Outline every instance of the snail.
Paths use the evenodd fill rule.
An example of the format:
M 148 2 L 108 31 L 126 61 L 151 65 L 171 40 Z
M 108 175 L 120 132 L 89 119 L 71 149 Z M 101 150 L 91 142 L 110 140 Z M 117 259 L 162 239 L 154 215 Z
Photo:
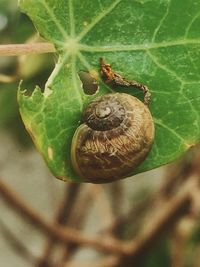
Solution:
M 98 183 L 105 183 L 127 177 L 140 163 L 144 161 L 152 146 L 154 135 L 154 125 L 152 117 L 148 107 L 150 96 L 149 90 L 146 86 L 142 85 L 135 81 L 128 81 L 112 70 L 110 65 L 105 63 L 102 58 L 100 60 L 102 77 L 105 82 L 117 86 L 134 86 L 140 89 L 144 92 L 144 103 L 135 97 L 125 93 L 111 93 L 98 97 L 87 106 L 83 113 L 81 125 L 76 130 L 72 139 L 71 154 L 71 160 L 73 168 L 77 173 L 85 182 Z

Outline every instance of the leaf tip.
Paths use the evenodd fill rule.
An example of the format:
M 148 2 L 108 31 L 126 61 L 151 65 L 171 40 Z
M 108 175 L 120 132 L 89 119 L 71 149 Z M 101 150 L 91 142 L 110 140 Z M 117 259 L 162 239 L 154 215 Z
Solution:
M 27 92 L 27 89 L 23 88 L 22 83 L 23 85 L 23 80 L 21 80 L 18 87 L 17 99 L 18 101 L 19 102 L 22 96 L 26 96 Z

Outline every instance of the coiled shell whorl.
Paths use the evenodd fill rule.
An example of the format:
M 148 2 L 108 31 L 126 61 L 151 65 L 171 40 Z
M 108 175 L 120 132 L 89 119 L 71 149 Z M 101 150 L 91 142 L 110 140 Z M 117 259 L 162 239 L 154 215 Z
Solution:
M 138 165 L 143 162 L 150 150 L 154 139 L 154 125 L 152 117 L 148 107 L 135 97 L 131 95 L 123 93 L 111 93 L 97 98 L 89 104 L 83 113 L 82 123 L 77 129 L 73 137 L 71 151 L 71 158 L 73 167 L 77 173 L 85 182 L 100 183 L 105 183 L 120 179 L 129 176 Z

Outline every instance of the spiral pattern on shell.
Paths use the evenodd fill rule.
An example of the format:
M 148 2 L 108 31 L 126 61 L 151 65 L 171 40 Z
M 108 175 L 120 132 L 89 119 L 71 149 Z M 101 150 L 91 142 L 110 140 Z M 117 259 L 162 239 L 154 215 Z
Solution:
M 82 123 L 75 132 L 72 142 L 71 154 L 72 164 L 75 170 L 84 181 L 95 183 L 105 183 L 124 178 L 131 174 L 136 167 L 142 162 L 143 162 L 150 150 L 154 139 L 154 125 L 151 114 L 147 106 L 143 104 L 140 100 L 130 95 L 123 93 L 112 93 L 97 98 L 88 105 L 83 114 Z

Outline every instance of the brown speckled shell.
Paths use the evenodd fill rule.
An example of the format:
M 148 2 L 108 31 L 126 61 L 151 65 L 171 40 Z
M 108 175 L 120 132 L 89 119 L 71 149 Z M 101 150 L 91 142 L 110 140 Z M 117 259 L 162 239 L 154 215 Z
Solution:
M 151 148 L 154 137 L 154 125 L 152 117 L 148 107 L 143 104 L 140 100 L 130 95 L 123 93 L 112 93 L 98 98 L 89 105 L 84 112 L 83 117 L 83 122 L 77 129 L 72 140 L 71 157 L 73 166 L 78 175 L 86 182 L 97 183 L 105 183 L 109 182 L 130 176 L 131 172 L 142 162 L 143 162 Z M 87 125 L 91 126 L 88 119 L 92 111 L 93 105 L 97 105 L 102 101 L 108 101 L 113 108 L 114 112 L 106 118 L 103 118 L 103 122 L 101 123 L 98 118 L 97 130 L 94 129 L 95 123 L 92 124 L 92 128 Z M 102 125 L 106 124 L 106 130 L 103 130 Z M 110 129 L 109 125 L 113 125 L 114 128 Z M 119 107 L 120 113 L 117 112 Z M 117 105 L 117 109 L 113 106 Z

